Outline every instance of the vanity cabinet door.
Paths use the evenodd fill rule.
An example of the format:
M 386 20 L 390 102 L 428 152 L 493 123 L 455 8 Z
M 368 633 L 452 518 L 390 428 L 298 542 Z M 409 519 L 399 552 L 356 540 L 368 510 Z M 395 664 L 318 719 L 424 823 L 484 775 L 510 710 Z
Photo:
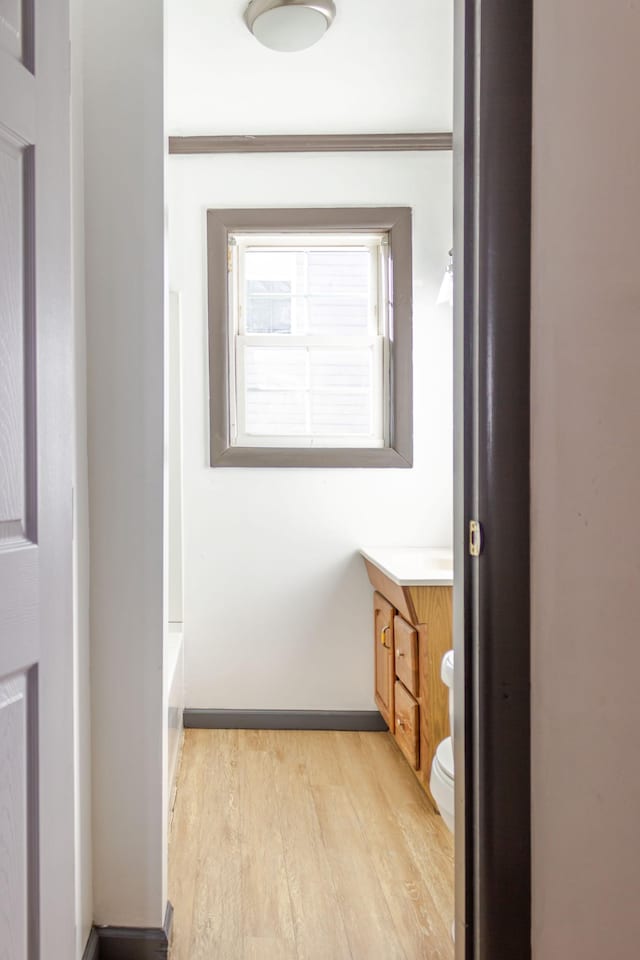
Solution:
M 405 756 L 413 768 L 417 770 L 419 766 L 419 708 L 418 704 L 400 681 L 396 681 L 395 688 L 395 733 L 397 742 Z
M 375 662 L 375 700 L 382 716 L 393 734 L 395 728 L 394 719 L 394 691 L 395 675 L 393 627 L 395 610 L 384 597 L 375 591 L 374 596 L 374 628 Z

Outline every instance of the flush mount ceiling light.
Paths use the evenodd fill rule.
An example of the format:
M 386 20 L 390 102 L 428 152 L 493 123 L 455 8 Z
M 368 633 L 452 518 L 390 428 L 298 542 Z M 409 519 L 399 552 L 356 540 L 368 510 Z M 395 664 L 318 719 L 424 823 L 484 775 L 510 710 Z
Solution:
M 305 49 L 319 41 L 332 23 L 336 13 L 335 3 L 331 0 L 252 0 L 246 10 L 245 17 L 249 29 L 260 42 L 271 49 L 282 52 L 293 52 Z

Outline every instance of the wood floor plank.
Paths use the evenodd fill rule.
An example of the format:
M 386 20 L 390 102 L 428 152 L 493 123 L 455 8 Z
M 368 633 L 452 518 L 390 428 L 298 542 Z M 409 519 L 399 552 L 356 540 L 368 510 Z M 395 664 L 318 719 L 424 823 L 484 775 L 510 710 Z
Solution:
M 346 787 L 311 787 L 325 846 L 331 867 L 335 886 L 339 897 L 352 956 L 369 960 L 408 960 L 402 946 L 397 939 L 392 917 L 369 855 L 366 843 Z
M 357 733 L 341 738 L 336 745 L 336 754 L 355 810 L 367 841 L 369 854 L 395 924 L 396 934 L 408 957 L 427 957 L 431 960 L 453 960 L 454 948 L 448 933 L 453 919 L 453 903 L 450 912 L 443 915 L 440 904 L 432 896 L 432 883 L 441 883 L 442 877 L 433 877 L 433 862 L 415 857 L 400 826 L 398 806 L 392 807 L 383 791 L 377 769 L 370 763 L 370 753 L 375 752 L 391 760 L 384 768 L 384 781 L 395 779 L 398 773 L 396 758 L 381 750 L 383 734 L 369 743 L 370 751 L 365 753 L 363 738 Z M 453 900 L 454 873 L 447 869 L 444 880 L 449 884 L 450 901 Z M 426 803 L 422 812 L 422 820 L 437 818 Z M 412 802 L 412 791 L 408 791 L 402 809 Z
M 208 960 L 229 955 L 230 945 L 241 943 L 243 931 L 241 845 L 238 759 L 238 730 L 220 730 L 214 741 L 207 739 L 197 851 L 197 870 L 192 927 L 190 960 Z
M 429 879 L 429 891 L 441 917 L 450 926 L 454 913 L 454 882 L 455 874 L 453 837 L 440 816 L 434 813 L 394 742 L 384 733 L 379 741 L 373 741 L 367 737 L 361 740 L 369 765 L 396 815 L 398 825 L 415 862 L 421 865 Z M 390 764 L 395 768 L 395 776 L 389 776 Z
M 246 937 L 243 942 L 242 960 L 296 960 L 297 957 L 295 945 L 288 941 L 266 938 L 254 938 Z M 227 960 L 227 954 L 220 954 L 220 960 Z
M 393 736 L 387 733 L 372 735 L 371 739 L 359 733 L 363 747 L 368 753 L 370 760 L 372 774 L 376 777 L 392 806 L 397 806 L 412 800 L 418 801 L 426 796 L 403 755 Z M 425 800 L 425 809 L 431 810 L 430 805 Z M 393 777 L 389 774 L 393 770 Z
M 206 731 L 186 730 L 179 776 L 178 790 L 174 807 L 169 848 L 169 898 L 174 908 L 172 960 L 191 960 L 191 935 L 195 902 L 196 882 L 195 839 L 199 834 L 201 815 L 203 803 L 202 799 L 207 756 Z
M 451 835 L 440 818 L 434 822 L 425 822 L 423 805 L 412 803 L 403 807 L 398 814 L 398 822 L 414 860 L 423 864 L 430 877 L 430 893 L 442 918 L 447 918 L 450 927 L 454 917 L 453 887 L 454 867 L 454 854 Z
M 269 749 L 270 739 L 272 731 L 265 729 L 251 729 L 238 731 L 241 739 L 243 750 L 260 751 L 265 751 Z
M 309 783 L 313 786 L 337 786 L 342 784 L 341 773 L 336 762 L 335 749 L 336 737 L 339 738 L 343 734 L 332 731 L 305 731 L 298 733 L 299 741 L 303 746 L 304 758 Z
M 274 787 L 276 767 L 269 745 L 269 731 L 257 731 L 263 735 L 259 739 L 262 749 L 255 749 L 256 737 L 246 735 L 247 731 L 239 731 L 238 771 L 240 788 L 240 843 L 241 889 L 243 908 L 243 928 L 245 937 L 295 943 L 292 909 L 284 859 L 284 849 Z M 246 741 L 250 743 L 251 749 L 244 749 Z
M 276 787 L 278 808 L 284 847 L 284 855 L 293 914 L 296 943 L 299 960 L 351 960 L 352 956 L 342 917 L 342 913 L 310 788 L 309 764 L 313 765 L 314 750 L 308 751 L 309 742 L 317 740 L 304 732 L 290 733 L 274 732 L 274 755 L 277 766 Z

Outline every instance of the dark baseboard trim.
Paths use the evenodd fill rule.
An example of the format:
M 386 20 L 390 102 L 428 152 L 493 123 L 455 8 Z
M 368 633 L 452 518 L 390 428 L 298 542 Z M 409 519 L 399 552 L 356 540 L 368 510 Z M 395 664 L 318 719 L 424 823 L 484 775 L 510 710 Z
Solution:
M 161 928 L 120 927 L 107 925 L 94 927 L 92 931 L 82 960 L 167 960 L 173 920 L 173 906 L 167 902 L 164 924 Z
M 82 960 L 99 960 L 99 939 L 95 927 L 93 927 L 90 932 L 88 940 L 85 949 L 83 953 Z
M 324 730 L 382 732 L 388 729 L 378 710 L 365 711 L 263 710 L 234 710 L 187 708 L 184 711 L 184 727 L 206 729 L 261 729 L 284 730 Z

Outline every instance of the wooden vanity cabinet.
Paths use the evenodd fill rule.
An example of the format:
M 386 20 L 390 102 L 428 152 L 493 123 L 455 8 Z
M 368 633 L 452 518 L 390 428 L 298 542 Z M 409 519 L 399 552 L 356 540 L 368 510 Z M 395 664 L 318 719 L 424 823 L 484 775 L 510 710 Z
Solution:
M 375 669 L 375 700 L 382 716 L 390 730 L 394 732 L 395 727 L 394 714 L 394 688 L 395 680 L 394 657 L 394 621 L 395 609 L 380 593 L 374 592 L 374 599 Z
M 365 557 L 368 575 L 374 589 L 375 700 L 382 715 L 397 743 L 434 806 L 429 787 L 432 762 L 438 745 L 449 735 L 448 690 L 441 679 L 441 663 L 444 653 L 452 647 L 452 587 L 448 585 L 402 586 L 392 580 Z

